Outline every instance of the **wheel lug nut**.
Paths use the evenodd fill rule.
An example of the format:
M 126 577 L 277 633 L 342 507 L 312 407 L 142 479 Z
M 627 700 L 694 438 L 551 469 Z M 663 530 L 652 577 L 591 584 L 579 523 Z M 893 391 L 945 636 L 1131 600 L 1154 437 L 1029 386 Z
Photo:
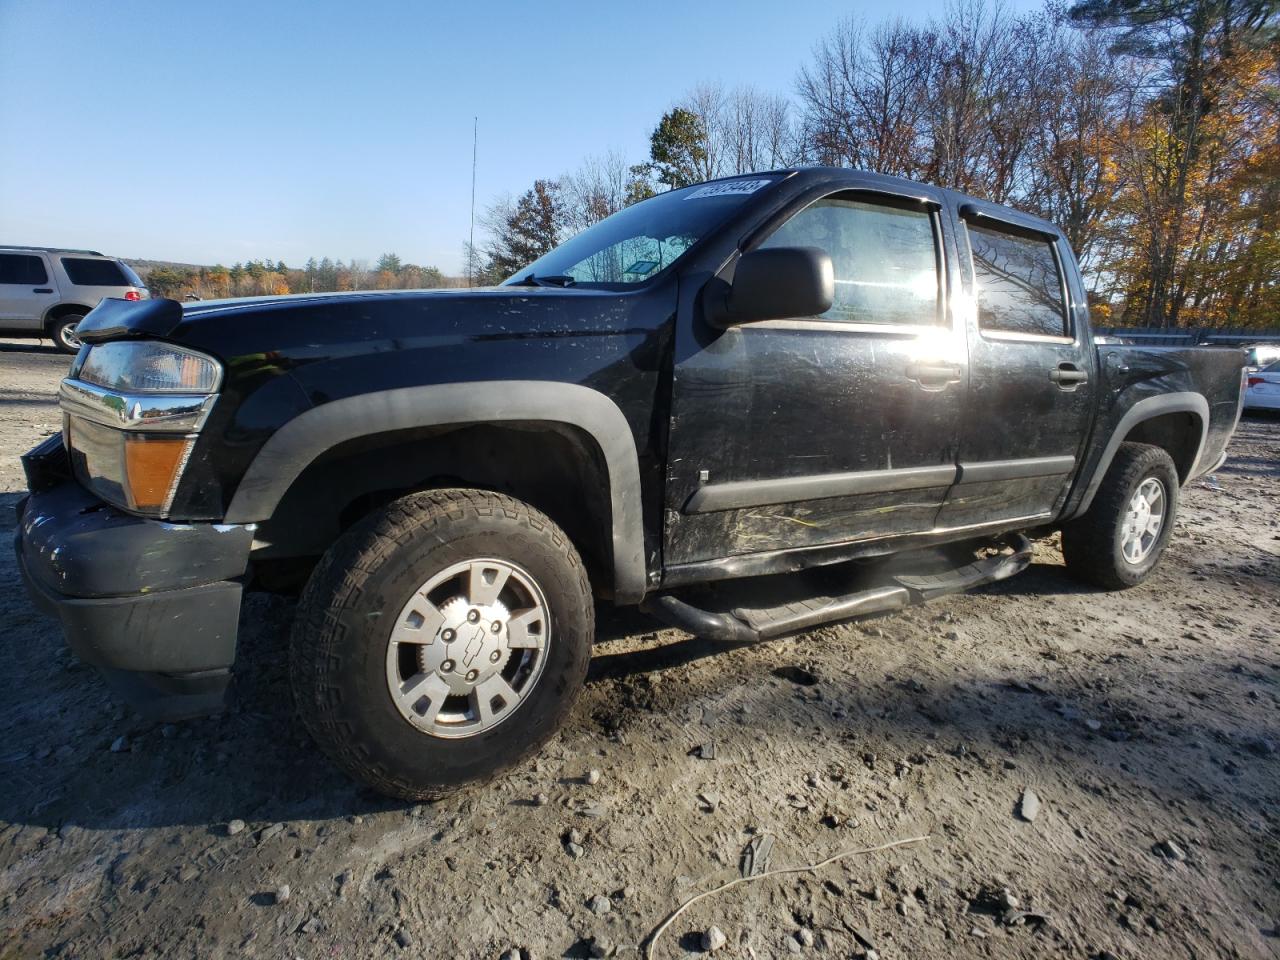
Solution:
M 501 622 L 495 620 L 491 626 L 492 632 L 496 634 L 501 632 L 502 626 Z
M 477 622 L 480 618 L 480 614 L 478 610 L 473 609 L 468 612 L 467 617 L 468 621 L 473 623 Z
M 443 630 L 441 635 L 443 642 L 448 643 L 452 642 L 455 638 L 456 635 L 454 630 L 450 629 Z
M 447 673 L 453 671 L 455 665 L 452 660 L 446 660 L 442 662 L 440 669 L 443 672 Z
M 474 682 L 478 675 L 478 671 L 472 670 L 465 675 L 465 679 L 469 682 Z
M 500 654 L 498 651 L 494 651 L 489 658 L 491 663 L 497 663 L 500 658 Z

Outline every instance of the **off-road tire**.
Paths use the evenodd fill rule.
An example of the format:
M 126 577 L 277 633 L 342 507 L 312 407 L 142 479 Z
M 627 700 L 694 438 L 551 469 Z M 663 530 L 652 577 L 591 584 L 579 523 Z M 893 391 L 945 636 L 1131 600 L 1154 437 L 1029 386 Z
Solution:
M 1175 464 L 1163 448 L 1139 443 L 1127 442 L 1121 444 L 1087 512 L 1081 517 L 1066 524 L 1062 531 L 1062 549 L 1068 573 L 1077 579 L 1108 590 L 1127 589 L 1143 582 L 1160 560 L 1173 531 L 1179 497 L 1179 482 Z M 1149 478 L 1156 478 L 1163 486 L 1167 500 L 1163 525 L 1149 554 L 1139 563 L 1131 563 L 1122 553 L 1122 528 L 1132 499 L 1141 484 Z
M 64 353 L 75 354 L 79 352 L 80 346 L 78 342 L 73 343 L 66 338 L 66 333 L 83 319 L 83 315 L 64 315 L 50 322 L 48 328 L 48 334 L 58 349 Z
M 594 630 L 594 608 L 588 577 L 577 551 L 564 533 L 545 515 L 515 498 L 473 489 L 439 489 L 407 495 L 362 520 L 335 542 L 319 562 L 300 598 L 291 638 L 289 662 L 295 706 L 304 725 L 326 755 L 346 773 L 382 793 L 408 800 L 436 799 L 468 783 L 487 779 L 537 750 L 555 733 L 570 711 L 586 676 Z M 493 728 L 462 739 L 437 738 L 414 727 L 398 711 L 387 688 L 386 646 L 398 612 L 422 583 L 451 564 L 479 556 L 515 562 L 535 579 L 546 597 L 550 618 L 545 668 L 511 717 Z

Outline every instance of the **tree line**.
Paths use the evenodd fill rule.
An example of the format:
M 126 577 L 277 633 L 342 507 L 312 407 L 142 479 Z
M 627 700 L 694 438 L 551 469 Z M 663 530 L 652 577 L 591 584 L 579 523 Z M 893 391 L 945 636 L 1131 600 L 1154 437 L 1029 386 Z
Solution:
M 846 21 L 816 42 L 789 95 L 708 83 L 691 90 L 660 118 L 651 133 L 649 157 L 635 164 L 616 153 L 588 159 L 573 173 L 537 180 L 522 196 L 495 199 L 480 219 L 484 237 L 475 250 L 463 245 L 469 282 L 492 282 L 508 276 L 586 226 L 656 192 L 720 176 L 804 164 L 846 166 L 930 182 L 1039 214 L 1062 227 L 1089 278 L 1091 309 L 1099 322 L 1144 326 L 1271 326 L 1280 320 L 1280 38 L 1276 29 L 1280 0 L 1079 0 L 1073 6 L 1013 15 L 996 0 L 959 0 L 940 18 L 926 23 Z
M 185 266 L 181 265 L 139 266 L 138 271 L 154 296 L 181 299 L 192 297 L 202 299 L 377 289 L 410 289 L 455 286 L 465 282 L 460 278 L 445 277 L 437 267 L 404 263 L 396 253 L 385 253 L 371 267 L 367 261 L 354 259 L 346 263 L 340 260 L 310 258 L 302 268 L 290 268 L 281 261 L 253 260 L 231 266 Z

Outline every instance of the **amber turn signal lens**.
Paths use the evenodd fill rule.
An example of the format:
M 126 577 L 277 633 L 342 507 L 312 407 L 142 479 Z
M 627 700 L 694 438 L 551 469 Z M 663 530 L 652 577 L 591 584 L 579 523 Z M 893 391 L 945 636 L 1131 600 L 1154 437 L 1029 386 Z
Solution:
M 127 436 L 125 440 L 125 454 L 126 492 L 132 508 L 142 510 L 159 510 L 166 507 L 173 487 L 192 441 L 186 438 Z

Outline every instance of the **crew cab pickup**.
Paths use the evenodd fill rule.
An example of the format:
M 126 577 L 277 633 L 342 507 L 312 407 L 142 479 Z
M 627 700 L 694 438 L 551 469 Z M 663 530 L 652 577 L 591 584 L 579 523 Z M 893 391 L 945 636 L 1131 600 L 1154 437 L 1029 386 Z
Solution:
M 299 296 L 183 305 L 170 300 L 103 302 L 75 330 L 83 345 L 60 389 L 64 431 L 24 457 L 31 494 L 19 506 L 18 556 L 34 599 L 58 617 L 70 646 L 143 709 L 171 718 L 219 709 L 235 663 L 242 590 L 302 588 L 288 654 L 297 711 L 323 750 L 347 772 L 396 797 L 427 797 L 489 775 L 538 748 L 565 717 L 587 672 L 597 599 L 644 607 L 659 619 L 716 641 L 750 641 L 898 607 L 1014 574 L 1029 562 L 1029 537 L 1060 531 L 1067 572 L 1103 588 L 1131 587 L 1146 578 L 1171 537 L 1181 487 L 1220 465 L 1241 410 L 1241 351 L 1094 344 L 1077 261 L 1057 227 L 1029 215 L 932 186 L 852 171 L 820 168 L 766 172 L 672 190 L 603 219 L 494 288 Z

